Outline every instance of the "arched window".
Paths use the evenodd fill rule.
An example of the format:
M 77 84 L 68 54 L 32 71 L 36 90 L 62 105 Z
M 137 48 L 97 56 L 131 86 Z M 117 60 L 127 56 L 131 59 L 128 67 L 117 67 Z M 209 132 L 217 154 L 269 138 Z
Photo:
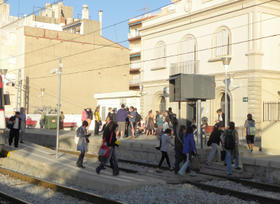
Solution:
M 231 35 L 230 30 L 226 27 L 220 27 L 216 32 L 214 36 L 213 42 L 214 52 L 214 57 L 219 57 L 226 56 L 231 54 Z
M 180 47 L 180 53 L 179 57 L 180 61 L 180 66 L 179 66 L 182 72 L 183 71 L 185 73 L 190 73 L 188 74 L 197 73 L 197 56 L 197 43 L 195 38 L 191 35 L 187 35 L 181 40 Z
M 166 46 L 164 42 L 162 41 L 161 41 L 157 43 L 155 47 L 155 64 L 154 68 L 165 68 L 166 66 Z

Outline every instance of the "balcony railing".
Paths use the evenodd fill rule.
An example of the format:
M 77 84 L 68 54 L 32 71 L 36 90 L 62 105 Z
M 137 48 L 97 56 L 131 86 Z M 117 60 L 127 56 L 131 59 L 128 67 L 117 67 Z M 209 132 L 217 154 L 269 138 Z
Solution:
M 139 47 L 140 48 L 136 48 L 130 49 L 130 54 L 140 53 L 141 52 L 141 48 Z
M 199 70 L 198 69 L 199 61 L 191 60 L 190 61 L 186 61 L 178 63 L 171 63 L 169 75 L 184 74 L 197 74 Z
M 129 34 L 128 32 L 128 39 L 140 38 L 141 36 L 140 31 L 136 30 L 132 30 L 132 32 L 131 30 Z
M 138 69 L 142 68 L 141 67 L 141 62 L 139 61 L 135 61 L 137 62 L 131 62 L 130 67 L 131 70 Z
M 140 79 L 132 79 L 134 80 L 130 80 L 129 83 L 130 86 L 136 86 L 140 85 Z

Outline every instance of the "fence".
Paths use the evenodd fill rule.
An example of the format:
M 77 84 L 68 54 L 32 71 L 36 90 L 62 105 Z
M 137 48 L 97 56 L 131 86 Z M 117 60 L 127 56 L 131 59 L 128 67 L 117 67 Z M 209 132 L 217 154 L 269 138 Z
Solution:
M 280 121 L 280 102 L 264 102 L 263 105 L 263 121 Z

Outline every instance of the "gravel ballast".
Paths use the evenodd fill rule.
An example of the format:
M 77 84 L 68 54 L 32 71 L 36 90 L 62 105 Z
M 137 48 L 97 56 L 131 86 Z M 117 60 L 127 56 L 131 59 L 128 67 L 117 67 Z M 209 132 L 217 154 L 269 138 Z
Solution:
M 12 195 L 25 201 L 32 203 L 40 204 L 47 203 L 71 204 L 75 204 L 77 203 L 82 204 L 86 204 L 89 202 L 83 201 L 82 201 L 73 197 L 65 195 L 61 193 L 53 191 L 53 190 L 35 185 L 21 180 L 15 179 L 6 175 L 4 175 L 0 174 L 0 191 L 1 191 L 9 195 Z
M 251 188 L 238 183 L 230 181 L 220 180 L 211 180 L 213 181 L 202 182 L 205 184 L 211 185 L 224 188 L 238 191 L 243 192 L 259 195 L 271 198 L 279 199 L 280 197 L 280 193 L 271 192 L 265 191 L 259 190 L 261 189 Z

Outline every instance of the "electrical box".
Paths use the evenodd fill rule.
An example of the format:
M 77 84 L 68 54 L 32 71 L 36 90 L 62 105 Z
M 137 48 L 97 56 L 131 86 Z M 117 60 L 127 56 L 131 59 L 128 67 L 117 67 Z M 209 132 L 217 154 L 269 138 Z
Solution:
M 190 101 L 199 100 L 204 100 L 215 99 L 215 77 L 213 76 L 204 75 L 190 74 L 177 74 L 179 75 L 174 75 L 169 78 L 169 94 L 170 102 Z

